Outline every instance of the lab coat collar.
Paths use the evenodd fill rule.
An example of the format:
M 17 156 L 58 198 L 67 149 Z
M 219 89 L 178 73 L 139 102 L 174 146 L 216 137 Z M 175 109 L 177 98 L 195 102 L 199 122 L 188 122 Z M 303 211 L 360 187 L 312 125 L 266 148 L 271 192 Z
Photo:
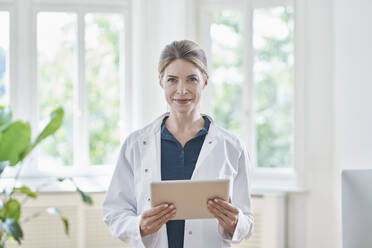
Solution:
M 161 131 L 161 126 L 162 122 L 165 117 L 170 115 L 170 112 L 166 112 L 159 117 L 149 125 L 150 127 L 149 133 L 151 133 L 155 134 Z M 212 117 L 206 114 L 202 114 L 202 116 L 206 116 L 210 121 L 211 122 L 210 125 L 207 136 L 212 137 L 216 136 L 215 135 L 215 126 L 214 121 Z

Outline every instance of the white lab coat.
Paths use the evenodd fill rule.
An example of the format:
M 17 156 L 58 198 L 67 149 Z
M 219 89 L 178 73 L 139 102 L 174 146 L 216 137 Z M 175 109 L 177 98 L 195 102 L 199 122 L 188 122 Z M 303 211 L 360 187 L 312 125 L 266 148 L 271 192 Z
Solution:
M 142 213 L 151 207 L 150 194 L 150 181 L 161 181 L 161 161 L 160 157 L 161 141 L 161 124 L 166 113 L 144 128 L 134 132 L 127 137 L 122 146 L 115 170 L 103 204 L 103 213 L 104 221 L 108 226 L 113 236 L 118 238 L 126 243 L 135 247 L 145 247 L 168 248 L 167 232 L 165 223 L 157 232 L 141 238 L 139 226 Z M 189 248 L 209 247 L 213 248 L 222 247 L 231 247 L 231 243 L 237 243 L 251 236 L 253 225 L 253 217 L 251 208 L 249 171 L 250 163 L 246 148 L 237 137 L 225 130 L 216 126 L 211 118 L 207 116 L 211 121 L 208 133 L 205 138 L 191 180 L 203 180 L 225 178 L 231 179 L 230 190 L 233 205 L 239 209 L 239 218 L 233 238 L 218 224 L 217 219 L 195 219 L 185 220 L 184 247 Z

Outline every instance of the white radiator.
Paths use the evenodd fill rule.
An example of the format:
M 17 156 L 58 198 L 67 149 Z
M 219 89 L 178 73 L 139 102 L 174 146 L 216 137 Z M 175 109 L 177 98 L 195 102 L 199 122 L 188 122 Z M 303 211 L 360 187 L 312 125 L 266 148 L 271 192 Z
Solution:
M 47 207 L 58 207 L 69 220 L 70 224 L 70 236 L 65 236 L 62 222 L 58 217 L 45 213 L 29 222 L 23 225 L 25 239 L 21 248 L 101 248 L 105 247 L 114 248 L 119 248 L 128 247 L 120 241 L 112 237 L 108 229 L 102 221 L 101 205 L 104 197 L 104 193 L 93 193 L 94 206 L 87 206 L 82 203 L 79 197 L 76 193 L 44 193 L 39 195 L 36 201 L 31 200 L 26 204 L 22 210 L 22 217 L 24 218 Z M 238 248 L 284 248 L 285 236 L 285 197 L 276 195 L 253 195 L 252 200 L 255 220 L 254 233 L 250 239 L 241 243 L 232 246 Z M 19 247 L 16 243 L 12 243 L 9 248 Z

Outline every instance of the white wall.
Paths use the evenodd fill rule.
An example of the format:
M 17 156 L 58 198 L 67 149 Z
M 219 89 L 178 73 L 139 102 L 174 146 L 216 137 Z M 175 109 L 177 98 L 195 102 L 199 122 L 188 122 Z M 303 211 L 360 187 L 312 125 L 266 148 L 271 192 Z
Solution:
M 372 65 L 372 33 L 370 25 L 372 24 L 372 2 L 367 0 L 339 0 L 329 1 L 313 0 L 307 2 L 306 10 L 305 75 L 306 79 L 305 100 L 305 114 L 306 118 L 305 137 L 305 176 L 308 193 L 300 196 L 292 195 L 289 201 L 289 210 L 290 230 L 288 247 L 312 247 L 337 248 L 342 247 L 341 218 L 341 169 L 348 168 L 372 168 L 372 99 L 370 95 L 372 91 L 372 77 L 371 73 Z
M 304 5 L 305 24 L 304 61 L 305 86 L 304 91 L 304 114 L 305 118 L 304 137 L 304 183 L 307 193 L 300 196 L 291 196 L 289 201 L 290 209 L 289 216 L 290 222 L 288 247 L 298 248 L 302 247 L 333 248 L 337 247 L 336 229 L 335 225 L 337 217 L 334 211 L 335 205 L 334 185 L 335 183 L 332 151 L 333 153 L 333 110 L 332 106 L 333 96 L 332 82 L 333 58 L 332 0 L 318 0 L 306 1 L 298 0 L 298 4 Z
M 372 65 L 372 17 L 371 13 L 372 9 L 372 2 L 368 0 L 338 0 L 334 10 L 334 28 L 335 46 L 334 50 L 335 54 L 334 59 L 334 89 L 335 95 L 334 99 L 335 113 L 335 161 L 338 169 L 347 168 L 372 168 Z
M 334 94 L 334 162 L 337 188 L 335 192 L 338 218 L 338 226 L 341 226 L 341 210 L 340 206 L 341 198 L 341 189 L 340 175 L 342 169 L 351 168 L 372 168 L 372 99 L 371 95 L 372 91 L 372 31 L 371 27 L 372 23 L 372 2 L 368 0 L 334 0 L 334 26 L 334 54 L 333 58 L 334 70 L 333 90 Z M 338 228 L 338 235 L 339 245 L 341 242 L 341 228 Z

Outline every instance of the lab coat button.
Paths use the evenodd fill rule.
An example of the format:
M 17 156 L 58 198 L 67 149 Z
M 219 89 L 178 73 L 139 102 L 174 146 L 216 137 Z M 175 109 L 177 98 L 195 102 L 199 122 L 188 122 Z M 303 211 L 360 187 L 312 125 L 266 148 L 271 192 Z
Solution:
M 150 201 L 150 198 L 148 198 L 148 201 Z
M 145 169 L 145 172 L 148 172 L 148 169 Z
M 207 142 L 210 144 L 212 144 L 212 141 Z
M 147 142 L 145 141 L 143 141 L 143 145 L 146 145 Z
M 192 235 L 192 231 L 189 231 L 189 235 Z

